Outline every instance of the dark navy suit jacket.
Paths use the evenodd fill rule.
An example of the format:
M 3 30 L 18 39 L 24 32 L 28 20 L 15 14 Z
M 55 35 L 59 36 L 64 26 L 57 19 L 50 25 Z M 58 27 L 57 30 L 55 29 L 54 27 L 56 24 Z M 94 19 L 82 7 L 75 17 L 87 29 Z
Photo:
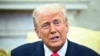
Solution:
M 11 51 L 11 56 L 46 56 L 44 55 L 44 51 L 43 42 L 41 41 L 37 41 L 39 42 L 25 44 L 19 47 L 14 49 L 14 50 Z M 70 41 L 68 41 L 68 48 L 66 52 L 66 55 L 64 56 L 100 56 L 100 55 L 97 54 L 97 53 L 90 49 L 81 45 L 74 43 Z

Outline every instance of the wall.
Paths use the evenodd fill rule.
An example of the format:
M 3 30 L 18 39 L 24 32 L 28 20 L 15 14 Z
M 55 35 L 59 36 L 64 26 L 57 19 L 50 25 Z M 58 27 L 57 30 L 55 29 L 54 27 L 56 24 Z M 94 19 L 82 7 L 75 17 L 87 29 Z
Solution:
M 33 28 L 34 30 L 33 23 L 31 15 L 32 11 L 29 11 L 25 10 L 27 11 L 21 10 L 16 11 L 18 10 L 0 10 L 0 48 L 7 49 L 5 50 L 10 50 L 22 44 L 25 44 L 27 41 L 26 42 L 27 34 L 29 31 L 34 31 Z
M 100 2 L 99 4 L 100 0 L 89 0 L 89 9 L 85 10 L 86 11 L 81 11 L 81 13 L 79 13 L 76 17 L 75 22 L 76 26 L 78 26 L 88 28 L 93 30 L 97 30 L 100 31 L 100 6 L 99 8 Z

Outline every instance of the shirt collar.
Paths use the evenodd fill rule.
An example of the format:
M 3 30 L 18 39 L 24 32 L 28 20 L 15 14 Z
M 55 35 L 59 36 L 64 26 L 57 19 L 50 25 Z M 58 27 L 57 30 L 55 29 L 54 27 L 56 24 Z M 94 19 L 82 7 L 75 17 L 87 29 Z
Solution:
M 63 44 L 63 46 L 57 53 L 61 56 L 65 56 L 67 49 L 68 43 L 66 39 L 64 46 Z M 45 56 L 51 56 L 52 52 L 44 43 L 44 46 Z

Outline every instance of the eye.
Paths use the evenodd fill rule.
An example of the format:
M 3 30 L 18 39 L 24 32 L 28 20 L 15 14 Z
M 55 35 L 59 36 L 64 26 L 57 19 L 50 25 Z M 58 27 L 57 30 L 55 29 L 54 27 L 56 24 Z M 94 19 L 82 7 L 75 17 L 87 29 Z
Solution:
M 42 28 L 46 29 L 50 27 L 48 26 L 51 25 L 47 22 L 48 23 L 44 23 L 42 26 Z
M 58 20 L 54 20 L 54 24 L 56 25 L 60 25 L 60 22 L 62 21 Z

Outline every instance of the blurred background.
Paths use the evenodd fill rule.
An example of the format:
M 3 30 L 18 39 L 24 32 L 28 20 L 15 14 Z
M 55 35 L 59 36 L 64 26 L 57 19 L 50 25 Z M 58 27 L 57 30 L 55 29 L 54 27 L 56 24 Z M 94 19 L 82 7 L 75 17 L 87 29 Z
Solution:
M 2 56 L 6 56 L 6 55 L 10 56 L 10 51 L 15 48 L 23 44 L 33 42 L 38 40 L 38 39 L 34 31 L 33 21 L 32 19 L 32 15 L 31 15 L 35 7 L 36 7 L 43 4 L 50 3 L 61 3 L 65 5 L 65 6 L 68 10 L 68 15 L 65 16 L 68 16 L 69 23 L 70 27 L 70 31 L 68 35 L 68 37 L 70 40 L 75 42 L 86 46 L 94 50 L 98 53 L 100 54 L 100 43 L 99 45 L 100 41 L 100 9 L 99 4 L 100 6 L 100 0 L 0 0 L 0 55 Z

